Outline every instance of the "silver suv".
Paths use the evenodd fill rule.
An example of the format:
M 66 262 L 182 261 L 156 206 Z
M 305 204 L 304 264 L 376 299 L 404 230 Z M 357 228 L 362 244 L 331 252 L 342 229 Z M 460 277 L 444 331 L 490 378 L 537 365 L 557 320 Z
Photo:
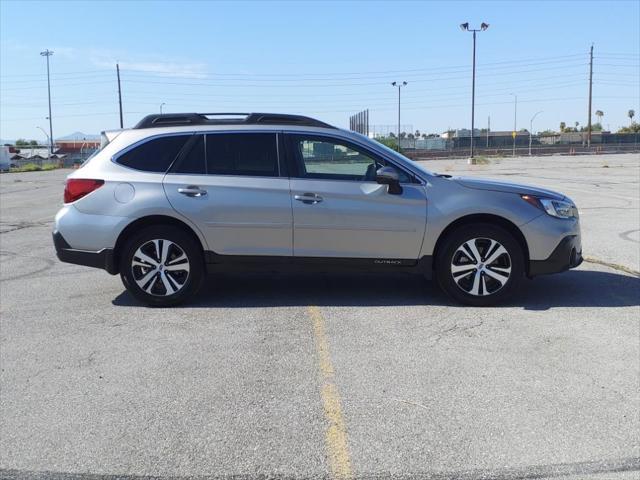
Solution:
M 532 187 L 432 173 L 378 142 L 307 117 L 276 114 L 191 114 L 149 115 L 131 129 L 103 133 L 103 148 L 67 179 L 62 209 L 56 214 L 53 240 L 60 261 L 100 268 L 120 276 L 126 288 L 143 303 L 159 306 L 175 305 L 195 295 L 206 273 L 264 268 L 280 271 L 291 269 L 315 270 L 404 271 L 436 278 L 443 290 L 457 301 L 478 306 L 497 304 L 514 292 L 524 277 L 564 271 L 582 263 L 579 215 L 574 203 L 562 194 Z

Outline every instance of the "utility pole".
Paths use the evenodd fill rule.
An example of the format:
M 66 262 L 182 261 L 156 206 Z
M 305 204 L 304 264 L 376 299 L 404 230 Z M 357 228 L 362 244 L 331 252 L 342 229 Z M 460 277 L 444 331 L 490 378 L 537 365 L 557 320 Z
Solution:
M 588 111 L 587 136 L 587 145 L 589 148 L 591 144 L 592 130 L 591 116 L 592 110 L 592 98 L 593 60 L 593 43 L 590 48 L 589 76 L 589 88 Z
M 513 136 L 513 147 L 512 156 L 515 157 L 516 152 L 516 148 L 517 126 L 517 95 L 512 93 L 514 97 L 514 124 L 512 136 Z
M 393 81 L 391 85 L 398 88 L 398 116 L 397 147 L 399 153 L 400 151 L 400 144 L 401 114 L 401 87 L 406 86 L 408 82 L 404 81 L 402 83 Z
M 47 71 L 48 95 L 48 105 L 49 117 L 48 115 L 49 123 L 49 142 L 50 154 L 52 156 L 54 147 L 53 144 L 52 121 L 51 98 L 50 77 L 50 73 L 49 58 L 54 52 L 47 49 L 39 54 L 46 57 Z
M 474 136 L 475 104 L 475 81 L 476 59 L 476 32 L 477 31 L 473 30 L 473 44 L 472 77 L 472 97 L 471 120 L 470 150 L 470 159 L 473 164 L 474 157 Z
M 490 124 L 490 116 L 488 116 L 488 122 L 487 131 L 486 140 L 486 144 L 487 150 L 489 147 L 489 142 Z
M 476 32 L 481 31 L 485 31 L 490 25 L 486 23 L 481 23 L 480 29 L 471 29 L 468 22 L 459 25 L 463 31 L 471 31 L 473 34 L 473 46 L 472 69 L 472 95 L 471 118 L 470 152 L 469 164 L 474 164 L 474 130 L 475 108 L 475 86 L 476 42 Z
M 120 75 L 119 64 L 116 64 L 117 74 L 118 89 L 119 111 L 120 124 L 120 128 L 123 128 L 123 114 L 122 107 L 121 88 Z

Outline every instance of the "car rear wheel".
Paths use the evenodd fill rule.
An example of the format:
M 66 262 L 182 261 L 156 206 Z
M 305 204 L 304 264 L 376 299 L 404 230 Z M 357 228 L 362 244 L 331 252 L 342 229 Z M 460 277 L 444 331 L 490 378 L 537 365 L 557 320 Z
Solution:
M 436 260 L 436 274 L 438 282 L 443 290 L 456 301 L 473 306 L 488 306 L 497 304 L 507 299 L 516 290 L 524 275 L 524 254 L 518 241 L 508 232 L 502 228 L 488 224 L 474 224 L 460 227 L 450 234 L 445 240 Z
M 144 303 L 154 306 L 172 306 L 183 302 L 196 293 L 202 282 L 204 270 L 201 249 L 192 236 L 177 227 L 168 225 L 148 227 L 134 234 L 124 246 L 120 269 L 123 284 L 132 295 Z

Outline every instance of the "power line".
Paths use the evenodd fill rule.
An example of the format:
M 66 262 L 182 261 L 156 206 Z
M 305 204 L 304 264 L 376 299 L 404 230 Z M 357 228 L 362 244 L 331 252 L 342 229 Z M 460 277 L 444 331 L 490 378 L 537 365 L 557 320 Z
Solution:
M 547 101 L 560 102 L 568 101 L 583 100 L 585 97 L 578 96 L 576 97 L 538 98 L 526 100 L 519 100 L 519 103 L 539 103 Z M 119 116 L 116 110 L 111 112 L 87 112 L 78 114 L 58 115 L 57 118 L 69 118 L 93 116 L 106 116 L 113 115 L 115 119 Z M 460 103 L 456 104 L 424 105 L 404 108 L 414 110 L 429 110 L 441 108 L 450 108 L 467 107 L 467 103 Z M 318 110 L 304 106 L 299 109 L 317 113 L 345 113 L 352 112 L 353 108 L 341 110 Z M 509 100 L 504 102 L 491 102 L 479 103 L 476 105 L 489 107 L 501 105 L 509 105 L 513 102 Z M 11 121 L 34 120 L 40 119 L 42 117 L 28 117 L 26 118 L 2 118 L 3 121 Z M 627 99 L 629 96 L 594 96 L 600 99 Z M 125 111 L 124 114 L 139 115 L 143 115 L 148 113 L 148 111 Z M 381 111 L 395 111 L 395 105 L 391 105 L 378 109 Z M 282 110 L 282 108 L 278 107 L 273 110 Z
M 69 84 L 61 83 L 57 83 L 58 86 L 73 86 L 92 85 L 101 84 L 112 83 L 112 81 L 108 81 L 104 80 L 106 81 L 87 82 L 73 83 Z M 42 88 L 41 86 L 31 86 L 29 87 L 18 87 L 2 88 L 3 91 L 8 91 L 29 90 L 38 90 Z
M 168 71 L 157 71 L 121 68 L 123 72 L 132 72 L 155 76 L 178 77 L 190 78 L 202 76 L 206 77 L 225 76 L 241 77 L 245 76 L 254 77 L 286 77 L 303 78 L 310 75 L 323 77 L 356 75 L 365 77 L 374 74 L 407 74 L 413 72 L 427 72 L 432 71 L 439 72 L 451 70 L 469 71 L 469 65 L 455 65 L 449 66 L 422 68 L 399 70 L 344 72 L 285 73 L 270 74 L 266 73 L 229 72 L 225 73 L 219 72 L 193 72 L 186 75 Z M 528 66 L 557 63 L 566 63 L 567 58 L 585 57 L 584 53 L 559 56 L 543 57 L 537 59 L 517 60 L 510 60 L 495 62 L 485 62 L 478 68 L 507 68 L 511 65 Z M 107 76 L 111 70 L 95 70 L 64 72 L 52 74 L 52 78 L 71 76 L 77 76 L 78 78 L 94 76 Z M 44 77 L 40 72 L 31 74 L 8 74 L 0 75 L 0 78 L 35 77 Z
M 248 82 L 325 82 L 329 80 L 365 80 L 372 79 L 389 80 L 392 74 L 379 76 L 362 73 L 357 76 L 349 77 L 335 77 L 307 78 L 306 74 L 279 74 L 273 75 L 245 74 L 216 74 L 206 75 L 201 79 L 207 79 L 213 82 L 225 81 Z M 482 66 L 478 67 L 479 76 L 513 75 L 513 74 L 552 70 L 565 70 L 569 68 L 582 66 L 587 64 L 580 62 L 568 63 L 563 61 L 562 64 L 535 68 L 535 69 L 500 71 L 512 67 L 508 65 L 497 67 L 487 68 Z M 462 67 L 455 70 L 445 68 L 430 68 L 434 73 L 418 73 L 410 74 L 412 78 L 422 78 L 428 80 L 435 76 L 439 79 L 465 78 L 469 71 L 469 67 Z M 200 76 L 189 75 L 161 74 L 153 72 L 133 73 L 138 71 L 121 69 L 126 74 L 127 78 L 146 78 L 179 80 L 184 79 L 188 80 L 199 79 Z M 90 78 L 106 78 L 104 74 L 95 74 L 82 77 L 57 78 L 59 85 L 61 80 L 86 80 Z M 37 80 L 23 80 L 3 81 L 2 84 L 28 83 L 41 82 L 45 79 Z M 87 82 L 76 82 L 66 85 L 77 86 L 84 84 L 100 83 L 100 81 L 91 81 Z M 522 67 L 534 66 L 538 64 L 528 62 L 515 66 Z M 460 74 L 460 77 L 440 77 L 444 74 Z M 34 87 L 22 87 L 23 89 L 38 88 Z M 542 62 L 546 64 L 553 62 Z M 229 75 L 237 75 L 232 77 Z
M 459 93 L 463 86 L 449 85 L 439 87 L 423 89 L 411 89 L 407 95 L 407 99 L 426 98 L 459 97 L 466 98 L 466 94 Z M 557 82 L 551 81 L 556 77 L 550 76 L 545 83 L 535 79 L 535 86 L 527 86 L 525 81 L 518 81 L 518 85 L 525 85 L 525 89 L 520 87 L 518 91 L 525 92 L 558 89 L 581 85 L 581 80 L 587 77 L 575 77 L 569 82 Z M 349 93 L 333 93 L 329 94 L 315 93 L 310 101 L 315 102 L 315 98 L 321 96 L 332 97 L 322 101 L 325 103 L 334 101 L 341 103 L 345 101 L 334 97 L 349 97 L 349 100 L 355 100 L 368 101 L 372 99 L 386 98 L 387 94 L 376 90 L 367 92 Z M 225 99 L 237 99 L 236 95 L 224 93 L 205 93 L 173 92 L 168 98 L 166 91 L 162 91 L 163 98 L 181 101 L 194 97 L 203 98 L 211 98 L 221 101 Z M 507 92 L 513 89 L 513 81 L 494 82 L 490 85 L 482 85 L 484 93 L 480 96 L 498 96 L 503 92 Z M 65 96 L 55 96 L 57 105 L 93 104 L 97 102 L 76 102 L 79 96 L 75 95 L 71 97 Z M 145 90 L 134 89 L 129 89 L 129 93 L 137 98 L 151 98 L 155 99 L 161 94 Z M 308 99 L 310 94 L 289 94 L 282 101 L 299 98 Z M 19 100 L 23 98 L 33 99 L 32 95 L 28 97 L 3 96 L 3 99 Z M 246 93 L 243 97 L 264 97 L 264 93 Z M 34 102 L 30 101 L 21 103 L 27 105 Z M 70 99 L 70 102 L 65 103 L 64 99 Z M 565 79 L 566 76 L 557 76 Z M 502 87 L 498 85 L 511 85 Z

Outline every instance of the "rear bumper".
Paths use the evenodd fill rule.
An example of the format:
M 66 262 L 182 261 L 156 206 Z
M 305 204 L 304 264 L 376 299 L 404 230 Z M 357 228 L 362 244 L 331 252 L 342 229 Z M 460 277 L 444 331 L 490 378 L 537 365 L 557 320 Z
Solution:
M 577 235 L 568 235 L 562 239 L 547 259 L 543 260 L 530 260 L 529 265 L 528 277 L 534 277 L 540 275 L 556 273 L 562 272 L 580 265 L 583 261 L 580 237 Z
M 103 249 L 99 251 L 91 251 L 72 249 L 59 231 L 53 231 L 53 241 L 56 251 L 57 256 L 60 261 L 68 263 L 103 269 L 112 274 L 118 273 L 115 265 L 113 251 L 112 249 Z

